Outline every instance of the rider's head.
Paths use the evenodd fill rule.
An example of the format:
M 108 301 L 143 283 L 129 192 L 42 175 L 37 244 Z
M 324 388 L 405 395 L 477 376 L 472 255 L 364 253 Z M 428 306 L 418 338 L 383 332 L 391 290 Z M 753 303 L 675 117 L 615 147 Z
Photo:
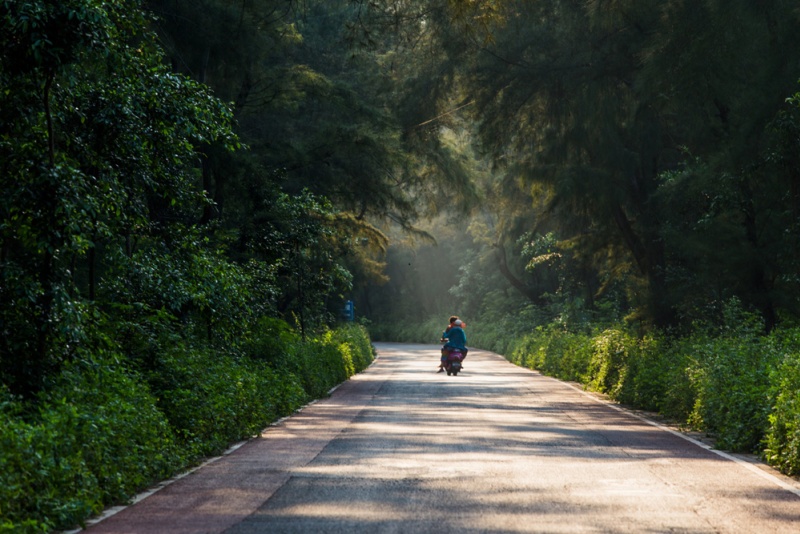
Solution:
M 458 316 L 451 316 L 449 320 L 450 325 L 451 324 L 455 324 L 454 323 L 459 320 Z

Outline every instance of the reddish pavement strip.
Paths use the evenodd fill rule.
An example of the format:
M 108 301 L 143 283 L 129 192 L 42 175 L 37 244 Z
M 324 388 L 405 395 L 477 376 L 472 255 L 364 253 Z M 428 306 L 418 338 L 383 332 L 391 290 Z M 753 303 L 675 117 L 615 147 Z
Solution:
M 173 534 L 218 533 L 237 523 L 255 511 L 289 480 L 291 470 L 306 465 L 364 409 L 374 396 L 386 378 L 379 358 L 372 366 L 369 373 L 357 375 L 343 384 L 328 398 L 305 407 L 302 411 L 274 426 L 267 428 L 259 438 L 252 439 L 236 450 L 179 479 L 146 498 L 87 528 L 88 534 L 152 534 L 161 532 Z

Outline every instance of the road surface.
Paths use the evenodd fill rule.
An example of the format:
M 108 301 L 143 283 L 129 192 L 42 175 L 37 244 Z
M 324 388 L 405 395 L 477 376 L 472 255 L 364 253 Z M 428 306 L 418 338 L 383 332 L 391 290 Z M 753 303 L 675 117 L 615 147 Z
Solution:
M 399 532 L 482 532 L 599 533 L 630 532 L 753 533 L 800 532 L 800 485 L 764 466 L 714 451 L 566 384 L 512 365 L 493 353 L 472 350 L 459 377 L 437 374 L 438 347 L 428 345 L 376 344 L 380 356 L 367 371 L 340 386 L 330 397 L 309 406 L 231 452 L 87 529 L 90 534 L 171 533 Z

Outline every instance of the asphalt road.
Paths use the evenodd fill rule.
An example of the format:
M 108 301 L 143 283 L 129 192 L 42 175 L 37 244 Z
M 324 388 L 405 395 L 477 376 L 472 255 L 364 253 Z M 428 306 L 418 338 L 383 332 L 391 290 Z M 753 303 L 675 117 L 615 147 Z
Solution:
M 516 367 L 489 352 L 471 351 L 461 375 L 454 377 L 435 373 L 439 354 L 436 346 L 376 344 L 380 354 L 374 365 L 336 390 L 332 396 L 265 430 L 261 436 L 87 529 L 91 533 L 224 533 L 235 534 L 299 532 L 543 532 L 630 532 L 753 533 L 800 532 L 800 484 L 762 465 L 716 451 L 561 382 Z

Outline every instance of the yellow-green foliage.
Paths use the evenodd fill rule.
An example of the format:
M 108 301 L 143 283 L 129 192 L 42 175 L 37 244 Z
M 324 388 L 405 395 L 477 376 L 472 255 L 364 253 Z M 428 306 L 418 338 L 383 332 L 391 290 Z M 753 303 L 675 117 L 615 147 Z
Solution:
M 347 324 L 339 327 L 332 331 L 333 338 L 336 340 L 350 352 L 350 357 L 353 365 L 351 374 L 360 372 L 367 368 L 374 361 L 375 353 L 367 330 L 364 326 L 353 324 Z
M 513 344 L 509 359 L 518 365 L 539 370 L 547 374 L 571 381 L 585 381 L 589 368 L 592 352 L 592 337 L 585 334 L 569 332 L 559 325 L 551 325 L 547 327 L 539 327 Z
M 592 342 L 592 355 L 589 372 L 590 379 L 589 384 L 590 388 L 600 392 L 607 393 L 613 397 L 618 396 L 623 388 L 628 377 L 628 363 L 635 348 L 635 340 L 628 334 L 620 329 L 608 329 L 594 336 Z
M 373 361 L 374 355 L 368 333 L 364 327 L 357 325 L 346 325 L 333 330 L 327 330 L 316 336 L 305 340 L 296 339 L 292 351 L 296 359 L 293 369 L 297 374 L 304 389 L 311 399 L 326 396 L 329 390 L 364 369 Z
M 513 362 L 537 369 L 562 379 L 582 381 L 587 388 L 607 394 L 612 399 L 632 406 L 662 413 L 715 435 L 720 446 L 736 450 L 756 450 L 766 431 L 770 405 L 767 393 L 769 386 L 768 373 L 774 360 L 768 339 L 743 328 L 713 337 L 701 332 L 677 339 L 659 335 L 637 336 L 621 325 L 588 335 L 572 333 L 556 327 L 540 328 L 524 338 L 509 358 Z
M 717 445 L 721 448 L 751 452 L 757 451 L 761 446 L 769 425 L 769 416 L 774 400 L 770 394 L 771 387 L 770 378 L 779 358 L 769 337 L 739 332 L 734 334 L 711 337 L 699 334 L 686 341 L 693 347 L 693 361 L 687 371 L 697 394 L 689 422 L 694 426 L 702 429 L 717 437 Z
M 567 380 L 580 380 L 587 388 L 608 394 L 612 399 L 632 406 L 658 412 L 681 423 L 707 432 L 716 438 L 718 447 L 750 452 L 763 450 L 768 461 L 790 475 L 800 473 L 800 358 L 800 330 L 782 330 L 765 336 L 758 318 L 731 305 L 726 308 L 725 326 L 713 329 L 699 328 L 687 335 L 675 338 L 658 333 L 640 337 L 620 325 L 591 334 L 573 333 L 558 325 L 539 327 L 516 342 L 508 357 L 510 361 Z
M 800 475 L 800 329 L 794 329 L 778 333 L 774 336 L 779 349 L 780 359 L 770 377 L 771 388 L 770 395 L 775 398 L 769 418 L 769 427 L 764 442 L 766 459 L 784 473 L 794 476 Z

